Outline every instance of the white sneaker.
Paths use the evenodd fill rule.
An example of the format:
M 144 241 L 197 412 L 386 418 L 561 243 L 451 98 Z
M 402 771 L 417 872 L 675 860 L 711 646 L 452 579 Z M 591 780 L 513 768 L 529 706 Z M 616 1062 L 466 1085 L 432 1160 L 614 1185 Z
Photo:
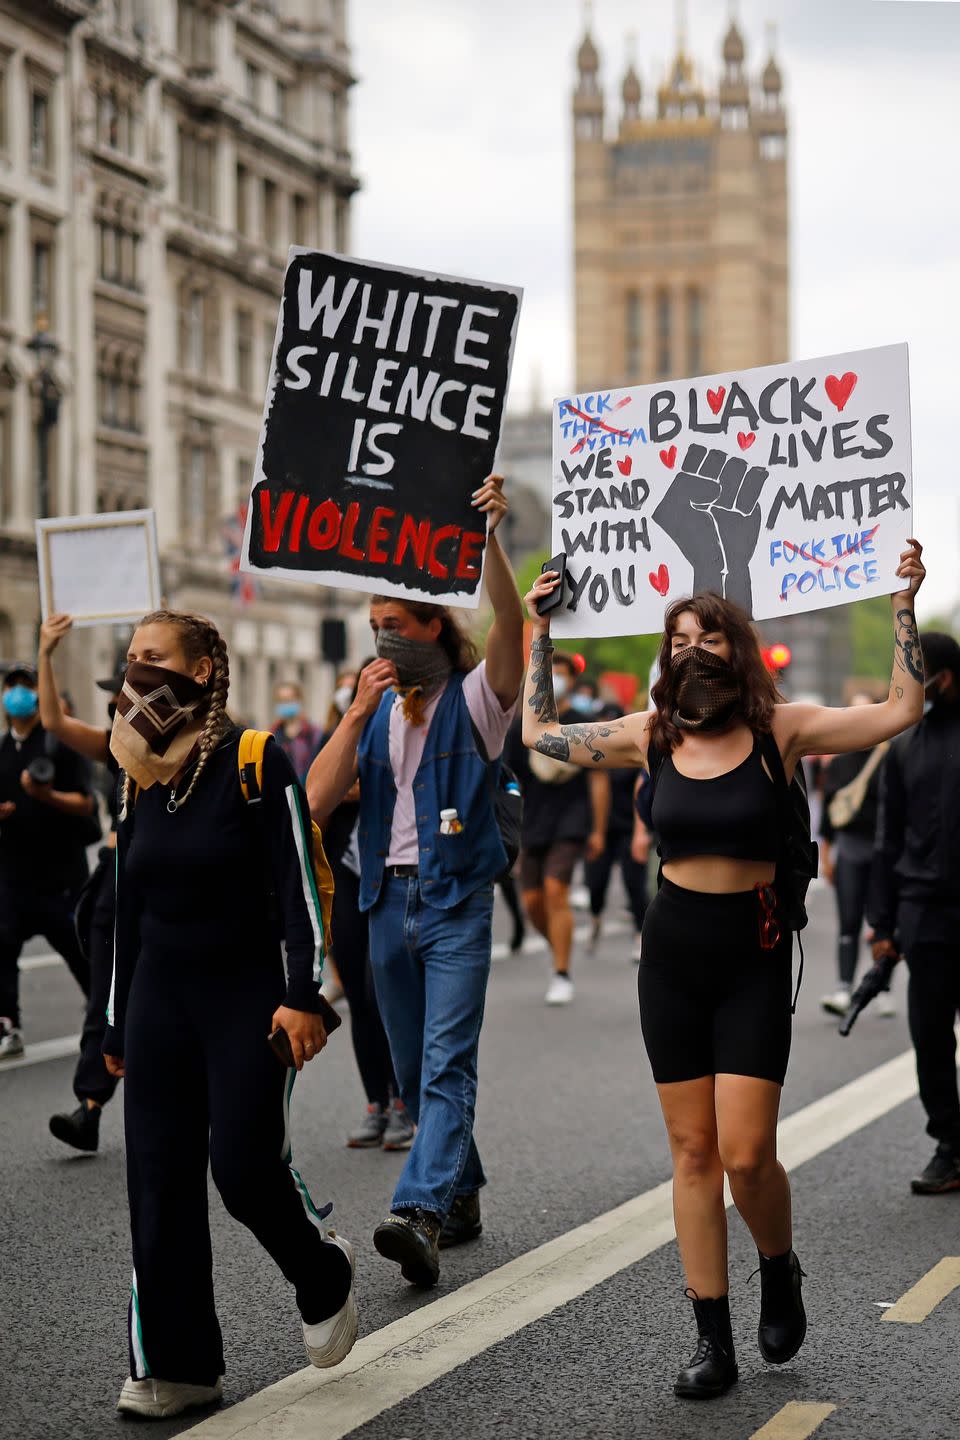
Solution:
M 877 996 L 876 1005 L 876 1014 L 883 1018 L 892 1018 L 897 1016 L 899 1012 L 896 1002 L 892 994 L 888 991 L 883 991 Z
M 841 985 L 832 993 L 821 997 L 821 1008 L 827 1013 L 839 1016 L 845 1016 L 849 1008 L 851 993 L 849 988 Z
M 555 974 L 548 989 L 545 999 L 547 1005 L 563 1005 L 568 1004 L 574 999 L 574 985 L 567 975 Z
M 579 884 L 571 887 L 569 894 L 569 902 L 572 909 L 582 911 L 588 910 L 590 906 L 590 892 L 586 885 Z
M 358 1335 L 358 1313 L 353 1282 L 354 1252 L 351 1243 L 331 1230 L 327 1232 L 327 1240 L 339 1247 L 346 1256 L 351 1266 L 351 1287 L 347 1298 L 340 1310 L 330 1318 L 314 1325 L 303 1324 L 303 1337 L 309 1360 L 316 1368 L 330 1368 L 342 1362 L 353 1348 Z
M 128 1377 L 125 1381 L 117 1405 L 118 1411 L 151 1419 L 162 1419 L 175 1416 L 189 1409 L 212 1404 L 221 1400 L 223 1391 L 223 1377 L 219 1378 L 213 1386 L 206 1386 L 149 1378 L 139 1380 Z
M 15 1028 L 9 1019 L 0 1017 L 0 1061 L 23 1057 L 25 1049 L 21 1031 Z
M 634 964 L 640 964 L 642 959 L 642 935 L 638 931 L 635 935 L 632 953 L 632 960 Z

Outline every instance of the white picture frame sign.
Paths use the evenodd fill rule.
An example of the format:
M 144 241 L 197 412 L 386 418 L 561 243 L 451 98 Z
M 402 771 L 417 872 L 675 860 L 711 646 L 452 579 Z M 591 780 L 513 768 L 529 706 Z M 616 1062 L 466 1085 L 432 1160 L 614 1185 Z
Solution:
M 70 516 L 36 521 L 41 611 L 43 620 L 56 613 L 70 614 L 78 628 L 104 624 L 129 624 L 161 606 L 161 586 L 155 515 L 152 509 Z

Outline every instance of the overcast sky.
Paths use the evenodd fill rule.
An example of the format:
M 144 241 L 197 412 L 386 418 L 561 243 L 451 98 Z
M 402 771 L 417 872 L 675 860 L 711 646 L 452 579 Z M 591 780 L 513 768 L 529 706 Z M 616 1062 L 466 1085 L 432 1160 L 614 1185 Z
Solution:
M 790 358 L 799 359 L 903 340 L 910 343 L 917 528 L 931 573 L 921 616 L 960 600 L 958 466 L 951 422 L 957 411 L 957 337 L 960 319 L 960 175 L 956 147 L 960 126 L 960 4 L 947 0 L 739 0 L 687 0 L 688 47 L 702 81 L 712 88 L 718 76 L 722 38 L 734 8 L 746 40 L 748 68 L 759 73 L 768 55 L 768 26 L 774 24 L 790 128 L 792 313 Z M 525 289 L 511 395 L 513 409 L 566 392 L 573 378 L 570 101 L 584 10 L 577 0 L 351 0 L 350 23 L 357 85 L 351 97 L 355 162 L 364 186 L 355 203 L 354 250 L 358 256 L 518 285 Z M 600 53 L 610 120 L 619 117 L 619 84 L 632 54 L 648 96 L 661 81 L 676 44 L 673 0 L 595 0 L 593 31 Z

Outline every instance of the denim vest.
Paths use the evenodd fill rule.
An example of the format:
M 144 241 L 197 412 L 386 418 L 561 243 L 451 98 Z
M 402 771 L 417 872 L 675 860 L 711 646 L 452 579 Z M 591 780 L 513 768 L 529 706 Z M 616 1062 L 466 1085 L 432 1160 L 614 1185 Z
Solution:
M 423 902 L 437 909 L 450 910 L 503 871 L 507 861 L 488 788 L 486 764 L 476 749 L 467 703 L 463 695 L 463 673 L 453 673 L 429 725 L 423 755 L 413 783 L 419 851 L 419 881 Z M 389 728 L 395 697 L 387 691 L 365 728 L 358 749 L 360 794 L 359 846 L 361 861 L 360 911 L 369 911 L 379 898 L 390 841 L 397 792 L 389 754 Z M 440 835 L 440 810 L 454 807 L 464 829 L 456 835 Z

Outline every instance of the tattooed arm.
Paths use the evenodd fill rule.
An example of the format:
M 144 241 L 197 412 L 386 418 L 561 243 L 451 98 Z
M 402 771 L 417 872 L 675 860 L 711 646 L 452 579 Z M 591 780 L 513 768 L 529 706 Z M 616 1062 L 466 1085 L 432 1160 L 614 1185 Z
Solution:
M 553 663 L 554 647 L 549 635 L 549 620 L 536 614 L 536 601 L 554 587 L 547 576 L 540 576 L 526 600 L 533 627 L 533 636 L 522 707 L 522 737 L 525 745 L 553 758 L 586 767 L 598 766 L 606 768 L 638 766 L 645 764 L 647 714 L 636 714 L 613 720 L 560 725 L 553 687 Z
M 923 659 L 914 612 L 914 597 L 926 574 L 921 558 L 922 547 L 912 539 L 909 549 L 902 553 L 897 575 L 908 582 L 907 588 L 892 595 L 894 630 L 894 657 L 889 695 L 886 701 L 878 705 L 838 708 L 802 704 L 778 705 L 774 720 L 774 732 L 785 760 L 797 760 L 805 754 L 833 754 L 867 749 L 900 733 L 919 721 L 923 713 L 924 685 Z

